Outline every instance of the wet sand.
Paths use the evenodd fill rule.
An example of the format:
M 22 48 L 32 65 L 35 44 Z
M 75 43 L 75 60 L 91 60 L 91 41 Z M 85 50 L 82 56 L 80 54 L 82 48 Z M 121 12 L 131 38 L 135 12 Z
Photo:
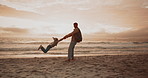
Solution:
M 0 59 L 0 78 L 148 78 L 148 54 L 141 54 L 137 55 L 131 54 L 133 55 L 112 55 L 94 56 L 82 56 L 76 57 L 74 61 L 68 62 L 64 61 L 66 60 L 66 57 L 55 57 L 37 58 L 10 58 Z

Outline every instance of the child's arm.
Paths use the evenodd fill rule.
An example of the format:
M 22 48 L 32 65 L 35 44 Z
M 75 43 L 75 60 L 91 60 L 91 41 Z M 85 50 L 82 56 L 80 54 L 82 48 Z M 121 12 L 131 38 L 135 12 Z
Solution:
M 60 38 L 62 39 L 58 40 L 59 43 L 61 41 L 65 38 Z

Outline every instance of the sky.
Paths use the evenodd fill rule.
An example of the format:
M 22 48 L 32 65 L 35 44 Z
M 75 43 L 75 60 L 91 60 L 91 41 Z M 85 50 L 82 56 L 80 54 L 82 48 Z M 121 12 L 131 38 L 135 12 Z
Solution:
M 79 27 L 84 35 L 103 37 L 134 37 L 139 38 L 148 36 L 148 0 L 0 0 L 0 36 L 23 35 L 38 35 L 42 34 L 43 35 L 58 34 L 65 35 L 72 31 L 73 31 L 73 25 L 74 21 L 79 23 Z

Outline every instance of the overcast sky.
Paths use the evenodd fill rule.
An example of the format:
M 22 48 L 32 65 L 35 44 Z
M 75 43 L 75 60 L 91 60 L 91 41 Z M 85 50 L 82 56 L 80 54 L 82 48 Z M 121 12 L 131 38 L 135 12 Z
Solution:
M 146 37 L 148 34 L 148 0 L 0 0 L 0 34 L 6 35 L 13 34 L 63 34 L 63 35 L 68 33 L 72 31 L 73 27 L 72 25 L 74 22 L 78 22 L 83 34 L 89 34 L 101 36 L 102 34 L 107 36 L 118 35 L 116 36 L 131 37 L 129 36 L 138 37 Z

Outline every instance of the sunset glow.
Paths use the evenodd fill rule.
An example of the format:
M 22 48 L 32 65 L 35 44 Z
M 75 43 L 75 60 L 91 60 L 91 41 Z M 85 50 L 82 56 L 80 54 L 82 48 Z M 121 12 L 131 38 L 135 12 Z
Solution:
M 148 78 L 148 14 L 148 0 L 0 0 L 0 78 Z
M 147 32 L 142 29 L 147 29 L 148 21 L 148 15 L 147 17 L 148 12 L 147 8 L 148 4 L 148 1 L 144 0 L 74 0 L 76 1 L 70 0 L 19 0 L 1 0 L 0 3 L 0 30 L 1 30 L 0 34 L 2 35 L 2 34 L 10 32 L 9 30 L 5 30 L 3 29 L 12 28 L 18 28 L 23 29 L 29 31 L 25 34 L 38 34 L 36 35 L 43 34 L 61 34 L 63 35 L 72 31 L 73 29 L 73 22 L 78 22 L 83 34 L 85 34 L 106 33 L 106 35 L 113 34 L 121 34 L 121 36 L 126 33 L 129 37 L 131 35 L 127 34 L 129 33 L 133 36 L 135 34 L 134 32 L 140 33 L 142 34 Z

